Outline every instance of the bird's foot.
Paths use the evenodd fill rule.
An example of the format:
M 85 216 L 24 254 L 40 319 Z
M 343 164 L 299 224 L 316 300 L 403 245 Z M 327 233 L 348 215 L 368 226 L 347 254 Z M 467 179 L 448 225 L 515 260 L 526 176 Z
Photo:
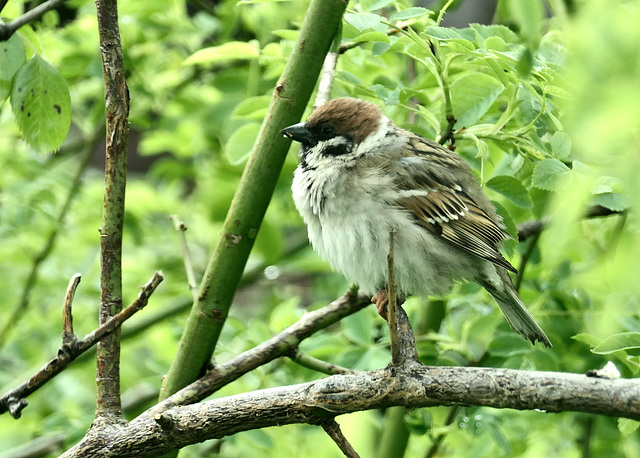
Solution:
M 387 314 L 388 306 L 388 296 L 386 290 L 380 290 L 371 298 L 371 302 L 375 304 L 378 312 L 380 316 L 386 320 L 388 320 L 388 312 Z M 397 298 L 397 304 L 401 305 L 405 302 L 405 298 Z

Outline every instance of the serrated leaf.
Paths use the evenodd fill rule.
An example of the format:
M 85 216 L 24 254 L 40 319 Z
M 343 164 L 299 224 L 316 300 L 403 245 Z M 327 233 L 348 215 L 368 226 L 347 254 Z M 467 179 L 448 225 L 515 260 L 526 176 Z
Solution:
M 498 79 L 488 74 L 478 73 L 467 74 L 456 80 L 450 85 L 452 96 L 452 107 L 457 120 L 455 127 L 457 129 L 464 127 L 468 127 L 476 123 L 488 110 L 505 88 Z
M 397 12 L 391 15 L 390 20 L 395 21 L 404 20 L 421 16 L 428 15 L 432 13 L 432 11 L 428 9 L 420 7 L 411 7 L 399 12 Z
M 629 208 L 630 205 L 628 197 L 622 194 L 615 193 L 611 192 L 612 193 L 602 193 L 596 194 L 593 198 L 591 203 L 595 205 L 599 205 L 613 211 L 617 212 L 621 212 Z
M 225 43 L 219 46 L 204 48 L 197 51 L 186 59 L 184 62 L 185 65 L 210 64 L 224 63 L 237 60 L 249 60 L 259 57 L 259 49 L 257 40 L 253 40 L 249 42 L 240 42 L 236 41 Z
M 571 151 L 572 142 L 570 136 L 564 132 L 556 132 L 553 136 L 551 140 L 551 148 L 553 153 L 555 157 L 561 160 L 565 160 L 569 158 Z
M 11 90 L 11 82 L 13 77 L 21 66 L 26 62 L 26 50 L 22 40 L 18 34 L 13 34 L 8 40 L 0 42 L 0 102 L 5 100 L 10 94 Z
M 261 126 L 261 123 L 248 123 L 236 130 L 230 137 L 225 146 L 224 151 L 225 156 L 231 165 L 238 165 L 244 162 L 251 152 Z
M 503 175 L 491 178 L 490 180 L 486 182 L 486 186 L 504 196 L 516 205 L 523 208 L 529 208 L 533 206 L 531 199 L 527 190 L 518 179 L 511 176 Z
M 609 354 L 617 351 L 624 350 L 636 349 L 640 348 L 640 332 L 626 332 L 615 334 L 606 338 L 592 349 L 592 352 L 598 354 Z
M 543 190 L 552 191 L 557 190 L 563 182 L 567 180 L 571 175 L 571 169 L 559 160 L 550 158 L 547 158 L 540 161 L 535 167 L 532 177 L 532 185 Z
M 382 32 L 386 31 L 387 26 L 381 22 L 386 19 L 378 15 L 371 13 L 349 13 L 344 15 L 345 21 L 360 31 L 366 30 L 371 28 Z
M 618 428 L 620 432 L 624 435 L 629 435 L 633 433 L 637 430 L 640 425 L 640 422 L 633 420 L 625 418 L 618 418 Z
M 35 150 L 41 152 L 49 152 L 56 151 L 63 143 L 69 130 L 71 117 L 71 105 L 69 89 L 64 78 L 56 68 L 39 55 L 35 55 L 17 71 L 12 82 L 11 105 L 18 127 L 31 147 Z

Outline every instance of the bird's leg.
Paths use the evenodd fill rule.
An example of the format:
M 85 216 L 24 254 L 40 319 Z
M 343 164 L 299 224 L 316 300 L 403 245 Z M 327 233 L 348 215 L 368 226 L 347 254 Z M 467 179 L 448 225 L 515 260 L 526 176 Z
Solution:
M 375 304 L 378 312 L 380 316 L 386 320 L 388 319 L 387 311 L 388 303 L 388 297 L 386 289 L 381 289 L 371 298 L 371 302 Z M 405 302 L 405 298 L 398 298 L 397 302 L 399 306 Z

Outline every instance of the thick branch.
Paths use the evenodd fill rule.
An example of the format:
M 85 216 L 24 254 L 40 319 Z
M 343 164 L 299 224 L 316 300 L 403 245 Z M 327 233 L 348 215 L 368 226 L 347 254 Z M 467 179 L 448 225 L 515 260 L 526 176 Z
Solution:
M 122 310 L 122 274 L 121 269 L 127 160 L 129 98 L 124 72 L 123 56 L 118 25 L 117 0 L 96 0 L 98 26 L 105 90 L 106 136 L 105 189 L 103 213 L 100 231 L 101 237 L 101 298 L 99 316 L 100 325 L 107 322 L 110 318 Z M 120 359 L 119 330 L 97 344 L 97 384 L 96 417 L 121 418 L 121 410 L 119 368 Z
M 194 303 L 185 327 L 176 356 L 163 383 L 162 397 L 170 395 L 198 378 L 210 360 L 229 311 L 236 289 L 277 181 L 290 144 L 280 133 L 281 129 L 298 121 L 302 115 L 313 90 L 325 56 L 338 29 L 347 2 L 343 0 L 312 0 L 299 33 L 298 39 L 281 77 L 276 85 L 268 111 L 226 218 L 219 241 L 206 269 L 199 291 L 198 298 Z
M 291 354 L 303 340 L 318 331 L 327 327 L 345 317 L 360 310 L 371 303 L 367 295 L 354 296 L 347 294 L 321 309 L 308 313 L 297 322 L 279 334 L 225 363 L 216 366 L 213 371 L 189 385 L 145 412 L 141 416 L 152 416 L 178 405 L 190 404 L 201 400 L 250 371 L 279 357 Z
M 153 278 L 145 285 L 135 301 L 129 306 L 81 340 L 69 345 L 62 344 L 57 356 L 41 368 L 35 375 L 18 387 L 0 397 L 0 414 L 9 410 L 14 418 L 19 418 L 22 410 L 27 404 L 25 398 L 38 389 L 67 367 L 74 360 L 93 346 L 101 339 L 119 329 L 121 325 L 138 311 L 146 306 L 151 295 L 164 278 L 161 272 L 156 272 Z
M 64 457 L 90 456 L 101 457 L 153 456 L 194 443 L 225 436 L 252 429 L 297 423 L 324 424 L 328 418 L 352 412 L 400 405 L 412 408 L 448 405 L 476 405 L 524 410 L 536 409 L 549 412 L 576 411 L 636 419 L 640 419 L 640 385 L 634 380 L 593 378 L 576 374 L 479 368 L 414 366 L 393 376 L 386 370 L 332 376 L 309 383 L 257 391 L 183 407 L 178 407 L 152 417 L 139 417 L 127 426 L 90 438 L 66 453 Z

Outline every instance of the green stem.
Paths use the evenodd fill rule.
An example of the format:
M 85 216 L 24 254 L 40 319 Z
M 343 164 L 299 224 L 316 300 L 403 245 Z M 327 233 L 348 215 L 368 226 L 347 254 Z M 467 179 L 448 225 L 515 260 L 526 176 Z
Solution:
M 239 281 L 279 175 L 290 144 L 280 133 L 281 129 L 296 122 L 301 118 L 315 85 L 325 56 L 339 27 L 347 3 L 341 0 L 312 0 L 301 28 L 294 50 L 275 89 L 270 106 L 224 224 L 221 237 L 206 269 L 199 291 L 198 299 L 194 302 L 175 358 L 164 381 L 160 398 L 165 398 L 198 378 L 210 360 L 227 316 Z
M 409 440 L 409 431 L 404 421 L 404 416 L 406 412 L 406 408 L 402 406 L 397 406 L 386 409 L 383 426 L 380 440 L 377 447 L 375 457 L 378 458 L 396 458 L 404 456 L 405 451 Z

